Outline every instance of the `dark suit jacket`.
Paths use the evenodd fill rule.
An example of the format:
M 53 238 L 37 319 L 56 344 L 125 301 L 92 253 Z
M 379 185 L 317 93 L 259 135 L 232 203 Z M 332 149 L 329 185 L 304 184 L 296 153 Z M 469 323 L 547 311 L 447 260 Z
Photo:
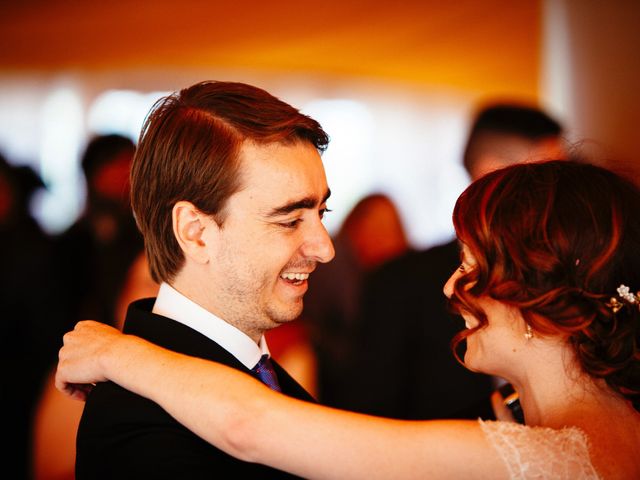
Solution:
M 385 264 L 367 278 L 363 291 L 362 317 L 359 323 L 358 346 L 358 361 L 362 363 L 355 366 L 357 374 L 353 374 L 349 390 L 338 406 L 365 413 L 404 419 L 465 418 L 494 418 L 490 403 L 490 396 L 493 386 L 489 376 L 471 372 L 457 362 L 450 348 L 450 340 L 465 327 L 461 318 L 449 312 L 443 287 L 448 278 L 459 265 L 459 250 L 455 241 L 426 250 L 410 252 Z
M 77 437 L 76 476 L 78 480 L 91 479 L 173 479 L 249 478 L 254 479 L 279 478 L 295 478 L 285 473 L 260 465 L 239 461 L 204 441 L 180 424 L 155 403 L 128 391 L 111 382 L 97 384 L 87 401 L 80 424 Z M 219 362 L 253 375 L 247 368 L 227 351 L 203 335 L 176 321 L 150 313 L 154 299 L 146 299 L 132 303 L 129 308 L 124 330 L 175 351 Z M 275 362 L 273 362 L 283 393 L 304 400 L 313 401 L 311 396 Z

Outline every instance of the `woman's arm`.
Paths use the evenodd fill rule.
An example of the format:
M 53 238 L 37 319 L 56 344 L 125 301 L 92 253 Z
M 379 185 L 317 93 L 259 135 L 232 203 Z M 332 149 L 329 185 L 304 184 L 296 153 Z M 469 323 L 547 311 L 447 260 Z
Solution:
M 174 353 L 96 322 L 80 322 L 74 331 L 65 335 L 56 377 L 56 384 L 60 390 L 81 396 L 75 386 L 108 379 L 159 404 L 171 415 L 195 433 L 224 451 L 243 460 L 265 464 L 309 478 L 507 478 L 506 469 L 485 438 L 477 422 L 455 421 L 406 422 L 361 415 L 320 406 L 291 398 L 273 391 L 251 377 L 223 365 Z

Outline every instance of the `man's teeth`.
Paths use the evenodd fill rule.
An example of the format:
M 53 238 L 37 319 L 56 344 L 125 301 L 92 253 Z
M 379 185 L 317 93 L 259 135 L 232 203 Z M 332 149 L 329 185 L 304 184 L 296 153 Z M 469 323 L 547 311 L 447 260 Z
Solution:
M 288 280 L 295 281 L 299 281 L 308 279 L 309 275 L 308 273 L 292 273 L 286 272 L 288 273 L 282 273 L 281 278 Z

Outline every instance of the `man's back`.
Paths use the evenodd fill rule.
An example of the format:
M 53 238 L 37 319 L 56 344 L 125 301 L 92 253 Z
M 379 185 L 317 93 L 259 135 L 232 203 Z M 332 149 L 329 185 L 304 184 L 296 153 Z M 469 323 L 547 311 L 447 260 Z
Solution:
M 199 438 L 181 425 L 156 404 L 119 387 L 111 382 L 97 385 L 88 399 L 79 428 L 77 442 L 76 475 L 78 479 L 118 478 L 189 479 L 209 478 L 224 475 L 252 478 L 291 478 L 288 474 L 255 464 L 238 461 Z M 150 313 L 154 300 L 143 300 L 133 303 L 128 312 L 125 332 L 142 336 L 146 339 L 175 351 L 217 361 L 250 374 L 249 370 L 238 360 L 217 344 L 189 327 L 162 316 Z M 283 393 L 306 400 L 313 400 L 283 369 L 273 362 Z

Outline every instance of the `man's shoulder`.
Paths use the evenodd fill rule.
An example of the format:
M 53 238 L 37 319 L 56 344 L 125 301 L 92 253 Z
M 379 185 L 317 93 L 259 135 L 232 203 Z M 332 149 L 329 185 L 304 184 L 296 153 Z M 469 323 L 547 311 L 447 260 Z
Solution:
M 152 312 L 155 298 L 148 298 L 132 302 L 129 306 L 123 329 L 123 332 L 141 337 L 155 344 L 176 352 L 209 360 L 213 360 L 242 370 L 246 370 L 239 360 L 213 340 L 194 329 L 182 323 L 172 319 Z
M 232 472 L 234 476 L 252 478 L 291 478 L 287 474 L 262 466 L 238 461 L 198 437 L 179 423 L 157 404 L 110 382 L 97 384 L 87 400 L 78 431 L 77 444 L 76 470 L 78 479 L 139 478 L 169 479 L 186 477 L 196 479 L 212 478 L 217 471 Z M 198 332 L 174 320 L 152 313 L 154 298 L 135 302 L 130 306 L 125 325 L 125 331 L 139 335 L 166 348 L 220 362 L 247 372 L 246 368 L 234 357 L 216 343 Z
M 249 369 L 230 353 L 217 343 L 194 329 L 172 319 L 152 313 L 154 298 L 135 301 L 129 307 L 124 328 L 125 333 L 137 335 L 155 344 L 176 352 L 218 362 L 245 372 L 249 374 Z M 314 400 L 282 367 L 277 365 L 278 375 L 281 380 L 281 385 L 285 394 L 308 401 Z
M 108 382 L 97 386 L 89 397 L 77 434 L 76 472 L 78 480 L 89 479 L 135 478 L 172 479 L 177 478 L 206 479 L 222 472 L 243 478 L 289 478 L 286 474 L 258 465 L 247 463 L 233 458 L 200 438 L 179 423 L 157 404 Z

